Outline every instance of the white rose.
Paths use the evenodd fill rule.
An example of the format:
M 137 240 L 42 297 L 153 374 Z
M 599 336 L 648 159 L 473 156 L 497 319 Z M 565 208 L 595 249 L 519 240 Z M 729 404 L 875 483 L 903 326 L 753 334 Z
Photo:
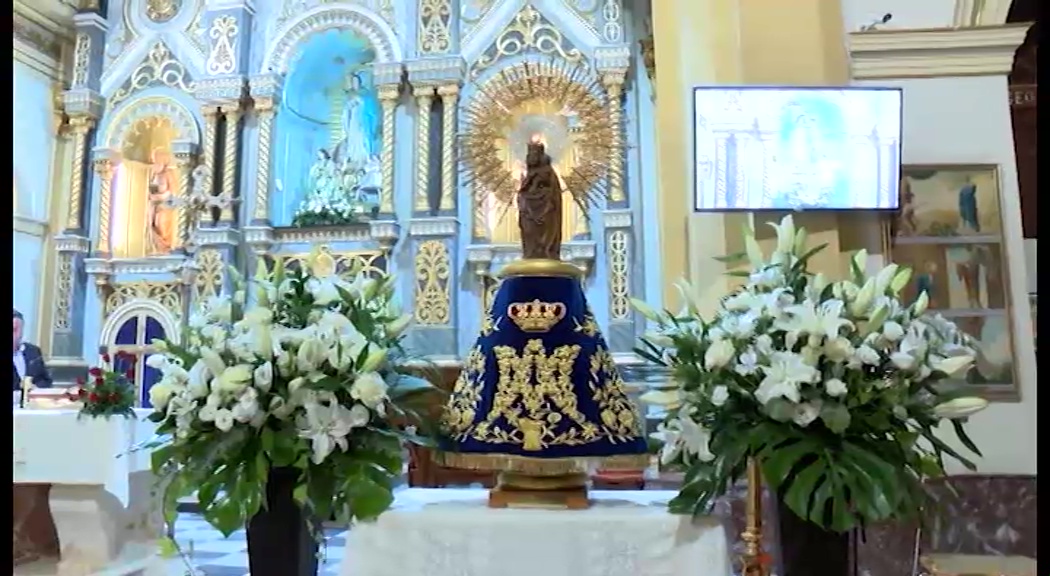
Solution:
M 714 406 L 719 407 L 723 406 L 728 399 L 729 395 L 728 388 L 722 384 L 714 388 L 711 394 L 711 401 Z
M 871 347 L 866 345 L 862 345 L 855 350 L 854 355 L 861 363 L 869 365 L 878 365 L 881 360 L 878 352 Z
M 904 335 L 904 330 L 899 323 L 892 321 L 887 321 L 882 328 L 882 333 L 885 338 L 890 341 L 893 342 L 899 341 Z
M 827 340 L 824 345 L 824 353 L 827 358 L 833 362 L 842 362 L 851 356 L 853 352 L 853 348 L 851 343 L 847 338 L 840 337 Z
M 351 387 L 350 394 L 352 398 L 359 401 L 369 408 L 378 411 L 383 402 L 387 397 L 387 384 L 380 374 L 373 372 L 364 372 L 358 375 Z
M 825 390 L 828 395 L 832 397 L 838 397 L 847 394 L 848 388 L 846 384 L 841 380 L 836 378 L 833 378 L 825 381 Z
M 214 424 L 220 431 L 227 432 L 232 429 L 235 421 L 234 416 L 232 411 L 225 408 L 223 408 L 216 411 L 214 419 Z
M 795 410 L 792 419 L 799 427 L 806 427 L 818 418 L 822 406 L 819 401 L 800 403 L 795 406 Z
M 734 357 L 736 351 L 732 341 L 723 339 L 713 342 L 706 352 L 704 360 L 706 369 L 710 370 L 724 366 Z
M 175 391 L 174 387 L 162 381 L 152 386 L 149 391 L 149 400 L 155 411 L 164 412 L 171 398 Z

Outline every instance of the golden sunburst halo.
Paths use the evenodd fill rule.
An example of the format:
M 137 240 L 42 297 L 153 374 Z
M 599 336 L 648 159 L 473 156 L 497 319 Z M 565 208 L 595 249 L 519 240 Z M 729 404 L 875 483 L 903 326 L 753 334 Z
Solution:
M 552 103 L 561 108 L 560 114 L 572 119 L 577 134 L 575 166 L 568 173 L 560 175 L 577 203 L 584 208 L 594 205 L 606 197 L 611 166 L 623 166 L 622 162 L 612 162 L 617 127 L 613 122 L 607 106 L 605 91 L 587 67 L 560 60 L 521 62 L 508 67 L 476 86 L 476 91 L 464 111 L 460 150 L 466 183 L 473 188 L 477 199 L 490 195 L 503 205 L 509 205 L 518 191 L 518 179 L 508 166 L 496 142 L 516 140 L 511 132 L 520 132 L 522 128 L 513 126 L 514 112 L 520 105 L 533 100 Z M 524 154 L 524 140 L 520 144 Z

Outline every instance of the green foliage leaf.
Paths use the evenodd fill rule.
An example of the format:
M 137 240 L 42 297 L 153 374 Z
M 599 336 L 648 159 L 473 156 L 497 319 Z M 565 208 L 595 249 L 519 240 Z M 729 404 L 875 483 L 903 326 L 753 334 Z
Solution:
M 746 251 L 742 251 L 722 256 L 716 256 L 712 258 L 719 262 L 727 264 L 735 264 L 746 260 L 747 256 Z
M 828 402 L 821 407 L 820 418 L 828 429 L 833 432 L 838 434 L 842 434 L 849 428 L 851 421 L 851 415 L 848 409 L 841 404 Z

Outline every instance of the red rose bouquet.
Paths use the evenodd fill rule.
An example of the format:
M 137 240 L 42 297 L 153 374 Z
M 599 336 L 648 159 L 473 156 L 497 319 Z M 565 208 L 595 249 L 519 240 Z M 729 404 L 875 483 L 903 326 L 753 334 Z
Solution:
M 135 388 L 135 356 L 119 352 L 113 359 L 107 354 L 102 354 L 102 365 L 88 369 L 88 380 L 79 379 L 77 387 L 67 394 L 70 399 L 81 403 L 80 417 L 99 417 L 108 418 L 116 415 L 130 418 L 134 417 L 134 407 L 136 399 Z M 123 371 L 115 368 L 125 365 L 131 366 Z

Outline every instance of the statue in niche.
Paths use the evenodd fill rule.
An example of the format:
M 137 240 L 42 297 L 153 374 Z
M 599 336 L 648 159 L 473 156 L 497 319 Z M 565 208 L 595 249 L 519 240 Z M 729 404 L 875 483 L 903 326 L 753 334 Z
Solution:
M 170 155 L 158 147 L 151 152 L 150 180 L 148 188 L 149 194 L 149 236 L 152 255 L 168 254 L 176 245 L 178 229 L 176 211 L 170 202 L 176 192 L 178 179 L 176 172 L 170 161 Z
M 169 200 L 178 193 L 179 178 L 172 160 L 171 147 L 175 132 L 170 119 L 163 117 L 146 117 L 133 124 L 121 147 L 120 159 L 115 164 L 112 184 L 112 207 L 110 227 L 110 241 L 113 257 L 136 258 L 167 254 L 178 245 L 178 213 Z
M 510 125 L 506 129 L 507 136 L 504 141 L 494 143 L 498 148 L 502 148 L 508 169 L 523 183 L 527 176 L 528 168 L 528 151 L 533 144 L 540 144 L 550 161 L 550 167 L 563 196 L 560 204 L 570 209 L 560 211 L 560 238 L 572 238 L 576 232 L 585 227 L 585 214 L 574 201 L 561 174 L 570 173 L 577 164 L 575 134 L 573 128 L 573 116 L 558 104 L 536 100 L 525 102 L 516 110 Z M 512 218 L 501 219 L 490 211 L 490 236 L 494 243 L 516 243 L 523 240 L 520 230 Z M 520 195 L 514 201 L 520 205 L 507 207 L 512 211 L 521 212 Z
M 378 212 L 379 191 L 382 186 L 381 143 L 381 109 L 369 66 L 375 56 L 369 42 L 349 30 L 330 30 L 310 36 L 295 53 L 283 91 L 276 127 L 276 163 L 274 169 L 277 192 L 272 198 L 272 212 L 276 225 L 308 226 L 338 225 L 369 218 Z
M 525 163 L 526 171 L 517 195 L 518 221 L 522 245 L 522 256 L 526 259 L 544 259 L 559 260 L 562 241 L 562 223 L 563 205 L 561 180 L 552 165 L 552 161 L 538 135 L 529 141 Z

